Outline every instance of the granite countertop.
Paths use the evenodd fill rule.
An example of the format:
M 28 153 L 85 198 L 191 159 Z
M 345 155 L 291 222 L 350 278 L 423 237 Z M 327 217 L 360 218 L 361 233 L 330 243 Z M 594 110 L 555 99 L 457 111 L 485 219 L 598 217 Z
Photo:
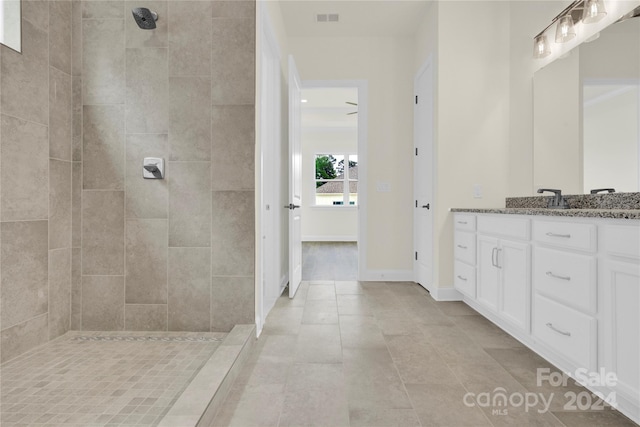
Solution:
M 486 208 L 482 209 L 464 208 L 452 208 L 451 212 L 483 213 L 498 214 L 533 215 L 572 217 L 606 218 L 615 219 L 625 219 L 640 220 L 640 209 L 561 209 L 539 208 Z

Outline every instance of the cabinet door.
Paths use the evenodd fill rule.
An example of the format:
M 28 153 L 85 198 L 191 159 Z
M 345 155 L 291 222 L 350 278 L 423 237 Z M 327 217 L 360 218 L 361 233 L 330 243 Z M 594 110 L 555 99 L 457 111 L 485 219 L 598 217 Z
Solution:
M 640 402 L 640 267 L 637 263 L 606 260 L 604 264 L 602 293 L 604 301 L 603 314 L 603 340 L 605 364 L 606 370 L 617 374 L 617 385 L 615 391 L 633 402 Z
M 530 327 L 529 323 L 530 315 L 530 279 L 531 275 L 530 264 L 530 246 L 526 243 L 515 242 L 506 240 L 502 240 L 498 251 L 497 262 L 501 270 L 501 279 L 499 312 L 502 316 L 515 325 L 528 333 Z
M 499 270 L 496 264 L 498 245 L 498 239 L 482 235 L 478 235 L 477 240 L 477 258 L 478 262 L 477 281 L 477 301 L 493 311 L 497 311 L 498 305 L 498 290 Z

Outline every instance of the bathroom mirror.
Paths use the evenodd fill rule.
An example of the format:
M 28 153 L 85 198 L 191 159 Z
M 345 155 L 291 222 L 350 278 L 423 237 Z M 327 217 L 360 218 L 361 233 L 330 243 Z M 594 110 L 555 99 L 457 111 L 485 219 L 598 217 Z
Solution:
M 18 52 L 21 52 L 21 0 L 0 0 L 0 43 Z
M 572 50 L 568 56 L 553 62 L 534 74 L 534 187 L 561 188 L 564 193 L 573 194 L 587 193 L 594 188 L 614 188 L 619 192 L 640 192 L 640 16 L 612 24 L 599 34 L 597 39 L 584 43 Z

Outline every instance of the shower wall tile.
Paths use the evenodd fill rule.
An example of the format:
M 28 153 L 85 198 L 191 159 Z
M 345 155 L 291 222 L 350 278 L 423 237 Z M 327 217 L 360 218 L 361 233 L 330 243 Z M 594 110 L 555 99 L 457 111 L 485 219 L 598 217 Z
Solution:
M 2 113 L 34 122 L 48 125 L 49 72 L 48 59 L 48 36 L 46 30 L 36 26 L 29 21 L 23 20 L 22 33 L 23 53 L 18 53 L 9 49 L 3 48 L 0 70 L 0 88 L 1 98 L 0 105 Z
M 69 75 L 71 74 L 72 50 L 71 52 L 72 29 L 72 18 L 71 1 L 67 0 L 58 0 L 50 2 L 49 17 L 50 21 L 49 28 L 49 64 L 61 71 Z
M 254 191 L 231 191 L 223 192 L 213 191 L 213 200 L 212 239 L 212 271 L 214 276 L 252 276 L 254 272 L 254 216 Z
M 125 61 L 124 40 L 124 19 L 91 19 L 83 21 L 82 35 L 83 67 L 82 73 L 83 79 L 83 96 L 85 105 L 104 104 L 123 104 L 125 100 Z M 83 2 L 85 8 L 100 2 Z
M 106 0 L 102 1 L 98 0 L 92 0 L 88 1 L 82 1 L 82 17 L 85 19 L 112 19 L 119 18 L 121 19 L 125 17 L 124 8 L 124 1 L 110 0 Z
M 118 331 L 124 329 L 124 276 L 83 276 L 82 291 L 82 326 L 83 330 L 96 331 Z
M 136 135 L 127 135 L 126 146 L 126 218 L 167 218 L 168 204 L 168 185 L 169 177 L 172 173 L 166 162 L 168 155 L 167 134 L 140 134 Z M 143 179 L 142 174 L 143 157 L 160 157 L 165 159 L 165 166 L 167 179 Z
M 82 269 L 83 275 L 124 275 L 124 191 L 82 191 Z
M 169 128 L 170 160 L 183 161 L 211 161 L 211 79 L 207 77 L 171 77 L 169 81 L 171 104 L 169 118 Z
M 49 156 L 57 159 L 70 161 L 72 157 L 72 85 L 71 76 L 62 72 L 55 68 L 51 67 L 49 73 Z
M 82 285 L 81 262 L 81 248 L 72 248 L 71 283 L 71 330 L 82 330 Z
M 213 277 L 211 287 L 211 332 L 228 332 L 237 324 L 250 324 L 254 323 L 255 306 L 254 295 L 254 287 L 255 285 L 253 277 Z
M 49 206 L 48 173 L 49 164 L 48 133 L 46 126 L 3 115 L 0 119 L 0 130 L 2 137 L 0 152 L 1 165 L 0 170 L 2 186 L 1 191 L 1 215 L 3 221 L 22 220 L 38 220 L 47 219 Z
M 136 219 L 126 221 L 126 255 L 125 302 L 129 304 L 167 304 L 167 258 L 168 254 L 167 239 L 167 220 L 149 219 L 144 220 Z
M 211 250 L 207 248 L 169 248 L 169 269 L 168 331 L 209 331 L 210 315 L 210 291 L 211 275 L 210 262 Z
M 212 40 L 211 41 L 212 29 L 211 21 L 212 11 L 212 1 L 169 1 L 169 8 L 170 25 L 168 34 L 169 42 L 169 76 L 211 76 Z
M 72 79 L 72 161 L 82 161 L 82 151 L 83 147 L 82 134 L 82 115 L 83 111 L 82 98 L 82 76 L 73 76 Z
M 231 0 L 232 1 L 224 0 L 214 0 L 212 9 L 214 18 L 255 18 L 255 1 Z
M 27 20 L 32 24 L 44 31 L 48 32 L 49 28 L 49 0 L 33 0 L 31 1 L 22 1 L 21 3 L 23 20 Z M 23 43 L 25 40 L 25 36 L 23 32 Z
M 18 222 L 3 222 L 0 226 L 0 239 L 2 243 L 0 258 L 1 285 L 0 289 L 1 311 L 1 323 L 4 328 L 10 327 L 47 312 L 48 306 L 48 233 L 47 221 L 22 221 Z
M 166 172 L 171 174 L 169 180 L 169 247 L 209 247 L 211 243 L 211 182 L 210 178 L 211 168 L 211 162 L 170 162 Z
M 81 225 L 82 221 L 82 163 L 78 162 L 72 162 L 71 203 L 71 215 L 72 219 L 71 230 L 72 248 L 80 248 L 81 244 L 82 230 Z
M 49 250 L 49 339 L 53 339 L 64 334 L 70 329 L 71 309 L 71 249 Z
M 167 48 L 134 48 L 126 50 L 126 133 L 168 133 L 168 99 L 167 52 Z
M 1 335 L 0 350 L 1 348 L 0 363 L 6 362 L 48 341 L 48 316 L 46 313 L 39 316 L 14 326 L 2 330 Z
M 212 171 L 212 190 L 253 190 L 255 186 L 255 141 L 254 130 L 255 126 L 254 119 L 254 106 L 217 106 L 213 108 L 212 121 L 213 134 L 212 139 L 212 156 L 215 161 L 216 166 Z
M 72 163 L 51 159 L 49 169 L 50 178 L 49 211 L 49 249 L 67 248 L 71 248 L 72 228 Z
M 125 330 L 132 331 L 167 331 L 167 320 L 168 316 L 166 304 L 125 304 Z
M 253 105 L 255 101 L 255 18 L 228 19 L 224 18 L 213 18 L 213 38 L 214 42 L 212 50 L 212 89 L 213 105 Z
M 83 8 L 82 3 L 87 3 L 80 0 L 72 0 L 71 11 L 71 31 L 72 35 L 71 39 L 72 61 L 72 70 L 71 74 L 74 76 L 80 76 L 82 73 L 82 10 Z
M 136 7 L 144 7 L 156 12 L 158 15 L 158 19 L 156 22 L 156 28 L 152 31 L 143 30 L 139 28 L 134 19 L 125 19 L 126 41 L 126 48 L 147 47 L 168 47 L 168 27 L 169 17 L 167 13 L 168 8 L 166 1 L 127 1 L 125 4 L 125 9 L 127 12 Z
M 85 105 L 83 109 L 83 185 L 83 189 L 124 190 L 124 144 L 125 140 L 124 127 L 124 105 Z

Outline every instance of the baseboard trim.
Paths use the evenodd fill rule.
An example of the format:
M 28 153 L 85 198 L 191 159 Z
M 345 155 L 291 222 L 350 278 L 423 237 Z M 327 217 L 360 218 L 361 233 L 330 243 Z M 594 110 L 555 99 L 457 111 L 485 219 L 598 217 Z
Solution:
M 437 287 L 433 287 L 433 288 L 429 290 L 431 295 L 434 300 L 439 301 L 463 301 L 463 295 L 453 287 L 447 287 L 441 288 Z
M 302 236 L 302 241 L 305 242 L 357 242 L 357 236 L 346 236 L 342 235 L 334 236 L 318 236 L 309 235 L 305 236 Z
M 364 281 L 374 281 L 397 282 L 404 282 L 408 281 L 412 282 L 414 278 L 412 270 L 364 270 L 360 276 L 359 280 Z

